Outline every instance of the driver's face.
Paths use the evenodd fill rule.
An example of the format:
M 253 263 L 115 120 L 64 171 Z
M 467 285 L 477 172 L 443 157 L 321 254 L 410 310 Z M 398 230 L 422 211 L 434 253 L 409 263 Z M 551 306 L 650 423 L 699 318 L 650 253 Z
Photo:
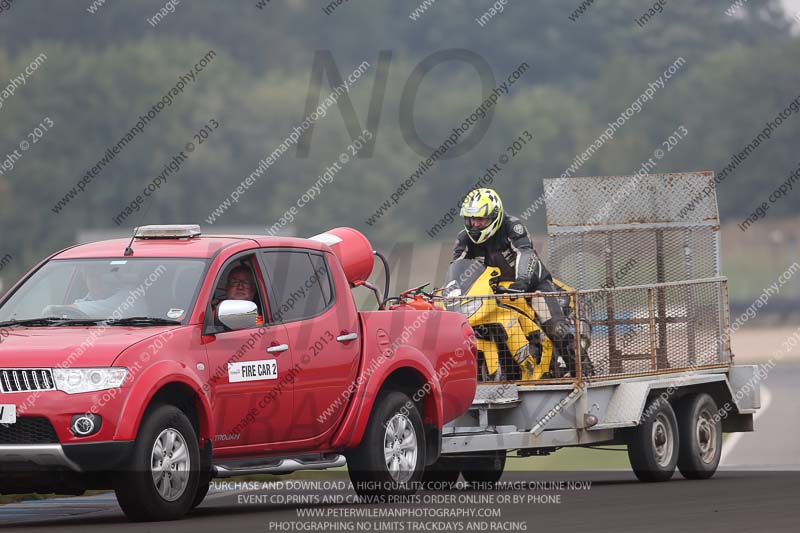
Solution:
M 467 222 L 468 226 L 472 229 L 483 229 L 489 225 L 490 221 L 489 217 L 468 217 Z
M 246 300 L 253 301 L 256 290 L 254 279 L 251 273 L 243 271 L 234 271 L 229 277 L 226 290 L 226 298 L 230 300 Z

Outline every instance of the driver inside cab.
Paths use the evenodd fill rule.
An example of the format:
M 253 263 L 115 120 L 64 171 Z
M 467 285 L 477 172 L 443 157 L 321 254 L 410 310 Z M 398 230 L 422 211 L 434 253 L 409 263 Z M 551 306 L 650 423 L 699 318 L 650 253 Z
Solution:
M 224 288 L 225 292 L 224 300 L 242 300 L 254 302 L 258 305 L 256 297 L 257 290 L 255 278 L 250 268 L 244 265 L 239 265 L 231 270 L 228 275 Z M 219 298 L 212 301 L 212 309 L 216 320 L 217 318 L 217 307 L 220 302 Z M 259 312 L 256 325 L 260 326 L 264 324 L 263 313 L 259 307 Z

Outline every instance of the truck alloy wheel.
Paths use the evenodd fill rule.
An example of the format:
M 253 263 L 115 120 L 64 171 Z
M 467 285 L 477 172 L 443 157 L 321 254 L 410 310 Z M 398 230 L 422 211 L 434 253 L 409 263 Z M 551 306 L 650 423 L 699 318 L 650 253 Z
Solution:
M 628 434 L 628 453 L 631 465 L 638 479 L 649 482 L 667 481 L 672 477 L 676 468 L 679 453 L 679 434 L 676 416 L 669 402 L 657 397 L 649 402 L 645 410 L 645 414 L 637 427 L 631 428 Z
M 680 430 L 680 452 L 678 462 L 678 467 L 682 475 L 688 479 L 706 479 L 712 477 L 716 471 L 720 462 L 722 447 L 722 421 L 713 415 L 718 412 L 717 404 L 710 395 L 703 393 L 688 398 L 679 405 L 677 411 L 678 426 Z
M 381 394 L 376 400 L 374 410 L 370 418 L 360 445 L 347 455 L 349 476 L 357 493 L 366 495 L 413 494 L 419 487 L 425 469 L 426 445 L 421 416 L 414 402 L 404 392 L 390 391 Z
M 190 510 L 197 494 L 200 477 L 200 455 L 198 441 L 194 428 L 185 413 L 171 405 L 155 405 L 146 411 L 126 470 L 115 481 L 115 490 L 120 507 L 131 520 L 142 521 L 170 520 L 180 518 Z
M 154 442 L 151 455 L 151 468 L 153 481 L 160 495 L 167 501 L 175 501 L 184 493 L 188 485 L 191 462 L 186 441 L 181 432 L 173 428 L 167 428 L 162 431 Z
M 386 426 L 384 440 L 384 456 L 389 473 L 393 480 L 399 483 L 404 483 L 409 481 L 413 475 L 417 460 L 418 450 L 418 444 L 415 431 L 412 423 L 405 414 L 399 413 L 390 419 Z

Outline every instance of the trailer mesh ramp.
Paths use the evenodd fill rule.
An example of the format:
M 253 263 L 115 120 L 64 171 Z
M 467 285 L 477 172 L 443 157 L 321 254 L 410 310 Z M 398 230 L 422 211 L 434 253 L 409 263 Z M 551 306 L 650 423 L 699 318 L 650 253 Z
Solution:
M 595 289 L 716 278 L 721 276 L 719 228 L 719 216 L 712 172 L 573 178 L 550 178 L 544 180 L 548 233 L 548 269 L 576 289 Z
M 721 276 L 719 218 L 713 172 L 545 179 L 545 188 L 548 231 L 549 269 L 560 279 L 579 290 L 576 294 L 578 314 L 592 326 L 592 343 L 587 352 L 595 377 L 610 376 L 621 377 L 645 373 L 698 368 L 729 363 L 727 284 Z
M 621 377 L 651 373 L 700 369 L 730 363 L 727 306 L 727 287 L 724 279 L 691 282 L 680 282 L 638 287 L 626 287 L 577 292 L 578 307 L 582 315 L 591 326 L 591 344 L 585 352 L 592 364 L 594 371 L 591 377 Z

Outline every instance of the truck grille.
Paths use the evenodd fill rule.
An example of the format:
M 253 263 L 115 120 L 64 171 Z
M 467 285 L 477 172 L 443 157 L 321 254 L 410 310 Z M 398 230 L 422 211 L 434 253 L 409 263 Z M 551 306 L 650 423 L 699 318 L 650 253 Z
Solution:
M 5 369 L 0 371 L 0 388 L 4 393 L 19 392 L 36 391 L 55 390 L 51 369 Z
M 5 425 L 0 424 L 0 445 L 5 444 L 57 444 L 59 441 L 52 425 L 47 418 L 41 417 L 18 417 L 16 423 Z

